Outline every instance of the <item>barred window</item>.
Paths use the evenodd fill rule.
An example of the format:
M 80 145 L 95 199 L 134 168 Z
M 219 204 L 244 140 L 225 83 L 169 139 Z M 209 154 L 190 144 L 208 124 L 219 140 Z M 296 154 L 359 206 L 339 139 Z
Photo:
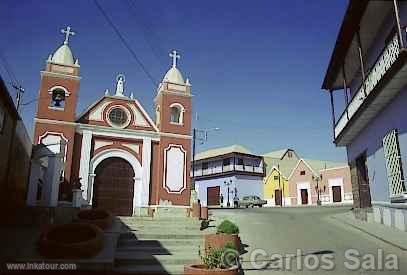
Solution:
M 407 194 L 404 179 L 402 168 L 401 158 L 400 154 L 398 138 L 398 134 L 397 130 L 391 130 L 383 139 L 383 143 L 384 155 L 386 163 L 387 176 L 389 187 L 390 194 L 390 198 L 394 200 L 403 197 L 404 194 Z

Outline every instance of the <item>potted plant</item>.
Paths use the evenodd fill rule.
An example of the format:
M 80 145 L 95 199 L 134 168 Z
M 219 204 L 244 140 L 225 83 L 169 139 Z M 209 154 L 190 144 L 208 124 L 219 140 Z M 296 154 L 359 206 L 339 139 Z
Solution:
M 76 259 L 79 258 L 89 258 L 95 256 L 102 250 L 104 245 L 103 240 L 103 233 L 101 229 L 95 225 L 84 223 L 74 223 L 70 224 L 64 224 L 52 225 L 44 229 L 41 234 L 39 242 L 39 248 L 40 254 L 48 258 Z
M 184 275 L 237 275 L 239 271 L 239 254 L 234 248 L 233 244 L 229 243 L 220 248 L 209 248 L 201 258 L 202 263 L 196 264 L 192 264 L 184 266 Z
M 113 216 L 111 212 L 107 210 L 101 209 L 82 209 L 77 213 L 76 217 L 76 221 L 80 222 L 81 223 L 89 223 L 97 226 L 101 229 L 104 230 L 111 227 L 111 226 L 113 222 Z
M 217 226 L 217 232 L 214 234 L 209 234 L 205 235 L 205 250 L 208 250 L 210 248 L 220 248 L 224 246 L 228 243 L 232 243 L 237 250 L 240 251 L 241 245 L 240 239 L 238 235 L 239 231 L 239 227 L 232 222 L 228 220 L 224 220 L 222 223 Z

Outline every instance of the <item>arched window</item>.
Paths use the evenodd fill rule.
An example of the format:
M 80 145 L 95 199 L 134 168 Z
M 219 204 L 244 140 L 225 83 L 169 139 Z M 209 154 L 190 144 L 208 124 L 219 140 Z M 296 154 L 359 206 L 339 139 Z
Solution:
M 172 123 L 176 123 L 180 124 L 180 116 L 181 112 L 179 108 L 175 106 L 171 107 L 171 121 Z
M 177 103 L 173 103 L 175 104 L 170 105 L 170 122 L 176 124 L 183 124 L 183 114 L 184 110 L 183 106 Z
M 69 96 L 69 94 L 65 88 L 64 87 L 56 86 L 57 87 L 53 87 L 49 92 L 51 94 L 51 98 L 50 107 L 60 109 L 64 109 L 66 96 Z

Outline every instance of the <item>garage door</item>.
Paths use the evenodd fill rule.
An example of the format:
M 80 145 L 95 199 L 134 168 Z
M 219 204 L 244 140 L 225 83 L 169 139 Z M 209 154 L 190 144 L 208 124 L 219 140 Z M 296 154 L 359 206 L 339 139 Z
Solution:
M 208 187 L 207 190 L 207 205 L 210 206 L 219 205 L 220 187 L 221 186 L 218 186 L 214 187 Z

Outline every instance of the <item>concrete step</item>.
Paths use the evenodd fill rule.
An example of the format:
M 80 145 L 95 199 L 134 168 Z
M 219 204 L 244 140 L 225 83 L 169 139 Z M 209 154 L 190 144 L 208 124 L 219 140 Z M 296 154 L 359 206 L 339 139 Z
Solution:
M 159 241 L 161 240 L 172 239 L 202 239 L 204 235 L 194 233 L 182 232 L 178 234 L 177 233 L 163 232 L 158 233 L 152 232 L 146 233 L 144 232 L 135 231 L 131 232 L 127 232 L 120 234 L 120 238 L 118 238 L 122 240 L 125 239 L 155 239 Z
M 182 275 L 184 272 L 184 265 L 182 264 L 178 265 L 170 264 L 162 264 L 158 265 L 121 265 L 114 268 L 114 271 L 125 274 L 145 275 Z
M 142 224 L 127 224 L 121 228 L 123 229 L 121 230 L 129 229 L 142 231 L 140 230 L 151 230 L 149 229 L 156 230 L 165 228 L 174 231 L 176 231 L 180 229 L 187 230 L 199 230 L 200 228 L 200 224 L 172 224 L 164 224 L 157 222 L 158 223 Z
M 153 255 L 158 255 L 173 254 L 186 252 L 190 252 L 193 254 L 197 254 L 199 257 L 198 250 L 199 249 L 203 250 L 202 249 L 204 248 L 200 245 L 196 245 L 196 246 L 190 244 L 184 245 L 163 246 L 161 245 L 155 246 L 157 245 L 148 245 L 142 244 L 144 245 L 128 246 L 129 245 L 123 246 L 118 246 L 116 250 L 116 254 L 117 252 L 124 253 L 130 253 L 147 252 Z
M 203 239 L 164 239 L 157 241 L 159 240 L 153 239 L 119 239 L 118 243 L 118 247 L 133 246 L 151 246 L 155 247 L 160 246 L 168 247 L 179 246 L 190 246 L 195 247 L 202 246 L 203 244 Z
M 153 255 L 147 251 L 148 252 L 138 252 L 116 251 L 115 258 L 115 266 L 127 265 L 131 264 L 132 265 L 154 265 L 171 264 L 175 265 L 190 264 L 195 263 L 199 260 L 199 256 L 198 251 L 194 253 L 188 251 L 186 252 L 172 254 L 158 255 Z

